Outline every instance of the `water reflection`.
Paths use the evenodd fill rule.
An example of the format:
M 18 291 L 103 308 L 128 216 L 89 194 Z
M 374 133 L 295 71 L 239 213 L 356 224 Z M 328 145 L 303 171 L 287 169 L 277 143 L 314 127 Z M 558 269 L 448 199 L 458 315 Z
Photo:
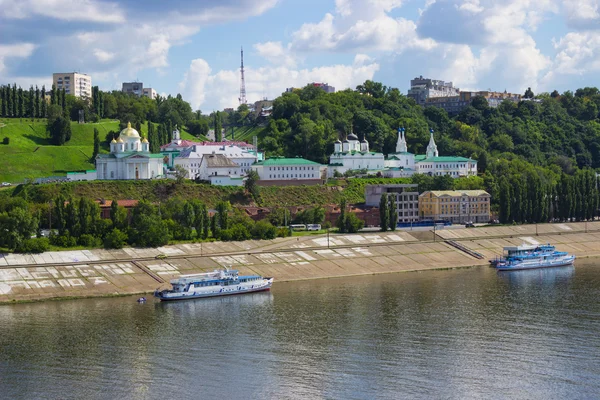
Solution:
M 497 273 L 500 278 L 512 285 L 524 286 L 531 285 L 536 285 L 540 286 L 549 285 L 553 285 L 557 283 L 565 283 L 573 277 L 575 273 L 575 266 L 565 266 L 563 267 L 541 268 L 536 269 L 512 271 L 498 271 Z

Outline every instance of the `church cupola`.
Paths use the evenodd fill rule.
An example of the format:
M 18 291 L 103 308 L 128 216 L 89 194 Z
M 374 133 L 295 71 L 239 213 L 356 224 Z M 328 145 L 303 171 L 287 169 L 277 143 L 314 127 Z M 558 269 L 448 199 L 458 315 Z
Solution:
M 110 151 L 111 153 L 115 153 L 117 150 L 117 141 L 113 138 L 110 143 Z
M 361 152 L 369 152 L 369 144 L 365 137 L 363 139 L 360 144 L 361 148 Z
M 342 142 L 338 139 L 334 144 L 334 153 L 340 153 L 342 150 Z
M 396 148 L 396 153 L 405 153 L 408 151 L 407 148 L 407 144 L 405 134 L 405 128 L 399 126 L 398 131 L 398 136 Z
M 141 142 L 141 147 L 142 147 L 141 151 L 144 152 L 149 152 L 149 144 L 148 139 L 144 137 L 142 141 Z
M 434 130 L 430 128 L 430 140 L 428 145 L 427 148 L 426 154 L 427 158 L 438 157 L 439 155 L 437 147 L 434 140 Z
M 180 145 L 181 143 L 180 132 L 177 128 L 177 124 L 175 127 L 175 128 L 172 133 L 172 142 L 177 145 Z
M 117 141 L 117 146 L 116 144 L 117 151 L 115 152 L 119 153 L 124 152 L 124 142 L 122 138 L 120 136 L 118 140 Z

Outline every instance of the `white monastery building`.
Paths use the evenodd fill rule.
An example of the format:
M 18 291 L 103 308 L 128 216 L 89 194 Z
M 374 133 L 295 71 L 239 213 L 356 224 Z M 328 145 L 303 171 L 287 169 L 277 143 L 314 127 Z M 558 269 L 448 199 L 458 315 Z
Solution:
M 113 139 L 110 144 L 110 154 L 99 154 L 96 158 L 96 163 L 97 179 L 102 180 L 151 179 L 165 176 L 164 175 L 163 155 L 159 154 L 151 154 L 149 151 L 149 141 L 145 138 L 142 139 L 137 131 L 128 123 L 127 127 L 121 131 L 118 139 Z
M 425 155 L 415 155 L 407 151 L 407 145 L 404 128 L 398 128 L 398 139 L 395 153 L 390 153 L 385 161 L 386 170 L 383 174 L 387 177 L 409 177 L 416 173 L 434 176 L 448 175 L 454 178 L 472 176 L 477 175 L 477 161 L 470 158 L 450 156 L 440 156 L 434 140 L 434 132 L 430 129 L 430 140 Z
M 334 152 L 330 157 L 330 161 L 328 167 L 328 178 L 334 177 L 336 171 L 341 174 L 351 170 L 365 170 L 369 173 L 376 173 L 384 170 L 384 157 L 383 153 L 369 152 L 369 142 L 364 138 L 361 142 L 354 133 L 350 133 L 343 142 L 338 140 L 334 145 Z
M 278 185 L 307 185 L 323 183 L 326 173 L 327 166 L 308 160 L 298 157 L 293 158 L 273 157 L 265 160 L 257 162 L 252 165 L 252 169 L 256 171 L 259 177 L 258 185 Z

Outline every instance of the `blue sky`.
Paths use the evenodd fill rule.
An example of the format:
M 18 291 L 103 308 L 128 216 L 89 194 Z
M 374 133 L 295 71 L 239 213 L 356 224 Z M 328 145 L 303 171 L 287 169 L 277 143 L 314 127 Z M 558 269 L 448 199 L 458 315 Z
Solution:
M 248 100 L 255 101 L 263 97 L 274 98 L 289 86 L 300 87 L 312 81 L 326 82 L 338 89 L 352 88 L 369 78 L 406 91 L 411 78 L 420 75 L 450 81 L 462 89 L 490 89 L 523 93 L 528 86 L 535 91 L 573 90 L 581 86 L 600 86 L 600 0 L 287 0 L 0 0 L 0 83 L 14 82 L 27 88 L 30 84 L 50 85 L 52 72 L 80 71 L 91 75 L 94 84 L 105 90 L 120 88 L 121 82 L 137 80 L 165 95 L 180 93 L 197 109 L 207 112 L 237 105 L 239 90 L 239 49 L 244 46 Z

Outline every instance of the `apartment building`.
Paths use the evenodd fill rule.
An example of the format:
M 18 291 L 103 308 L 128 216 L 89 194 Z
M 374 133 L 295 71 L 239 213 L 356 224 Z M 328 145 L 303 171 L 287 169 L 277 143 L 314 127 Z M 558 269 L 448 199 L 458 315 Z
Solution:
M 143 83 L 141 82 L 123 82 L 122 85 L 122 92 L 124 93 L 131 94 L 135 95 L 139 97 L 143 94 Z
M 157 91 L 152 88 L 143 88 L 142 93 L 142 95 L 149 98 L 154 99 L 157 97 Z
M 426 100 L 425 106 L 433 106 L 444 109 L 449 114 L 457 114 L 470 105 L 475 97 L 479 96 L 483 97 L 487 100 L 489 107 L 495 108 L 499 106 L 503 101 L 507 100 L 515 102 L 519 102 L 521 99 L 521 95 L 507 92 L 480 91 L 474 92 L 466 91 L 462 91 L 456 96 L 449 96 L 431 97 Z
M 425 78 L 422 75 L 416 78 L 411 80 L 411 86 L 408 92 L 407 96 L 415 100 L 417 104 L 424 106 L 428 98 L 447 97 L 459 95 L 459 89 L 454 87 L 453 86 L 452 82 L 447 82 L 440 80 Z
M 404 223 L 417 222 L 419 219 L 419 196 L 417 184 L 387 184 L 383 185 L 366 185 L 365 192 L 366 206 L 379 207 L 380 198 L 384 195 L 393 196 L 394 202 L 398 217 L 397 223 Z
M 468 222 L 479 223 L 484 223 L 490 221 L 490 196 L 486 191 L 480 190 L 463 190 L 461 191 L 429 191 L 422 193 L 419 197 L 419 212 L 421 220 L 440 220 L 449 221 L 453 223 L 464 223 Z
M 66 94 L 73 95 L 78 98 L 89 99 L 92 95 L 92 80 L 90 75 L 73 72 L 71 73 L 53 73 L 53 84 L 58 91 L 64 89 Z

